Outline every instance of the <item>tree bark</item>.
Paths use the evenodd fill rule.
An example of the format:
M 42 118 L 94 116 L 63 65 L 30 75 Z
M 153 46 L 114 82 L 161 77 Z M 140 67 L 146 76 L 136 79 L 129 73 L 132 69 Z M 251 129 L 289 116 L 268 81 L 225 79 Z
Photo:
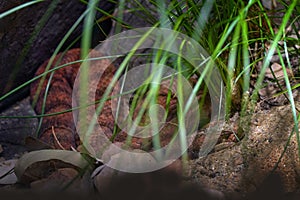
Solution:
M 50 57 L 62 39 L 75 22 L 86 9 L 86 4 L 78 0 L 47 0 L 32 5 L 17 11 L 1 19 L 0 20 L 0 97 L 29 80 L 32 78 L 37 68 L 46 60 Z M 109 20 L 100 23 L 101 29 L 96 25 L 93 30 L 92 46 L 97 44 L 105 38 L 105 34 L 108 33 L 111 25 Z M 6 98 L 0 102 L 0 110 L 5 108 L 28 93 L 28 87 L 24 87 Z M 8 10 L 29 1 L 22 1 L 14 0 L 12 1 L 0 0 L 0 14 Z M 70 45 L 81 35 L 83 25 L 83 21 L 71 35 L 63 46 L 63 50 Z M 100 2 L 98 8 L 112 13 L 115 5 L 107 0 Z M 96 18 L 99 19 L 104 14 L 97 12 Z M 80 39 L 72 47 L 80 47 Z M 102 33 L 102 28 L 106 33 Z

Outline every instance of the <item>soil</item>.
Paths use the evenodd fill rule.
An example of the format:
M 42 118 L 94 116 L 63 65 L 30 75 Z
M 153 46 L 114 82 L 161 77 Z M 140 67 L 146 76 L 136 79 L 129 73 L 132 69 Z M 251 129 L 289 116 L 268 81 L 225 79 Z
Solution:
M 296 135 L 294 133 L 284 154 L 283 153 L 294 126 L 290 105 L 282 105 L 284 106 L 273 107 L 269 110 L 258 110 L 251 118 L 251 125 L 249 131 L 241 142 L 220 151 L 212 153 L 205 157 L 190 161 L 190 175 L 193 181 L 201 183 L 206 186 L 223 192 L 232 195 L 239 195 L 251 192 L 258 189 L 265 179 L 272 173 L 277 174 L 280 178 L 280 184 L 283 184 L 282 190 L 286 192 L 300 192 L 300 178 L 299 174 L 300 166 Z M 231 123 L 237 123 L 239 119 L 238 120 Z M 298 109 L 300 104 L 297 104 Z
M 278 179 L 283 193 L 300 193 L 300 166 L 296 136 L 294 133 L 291 138 L 284 154 L 283 153 L 293 128 L 293 120 L 290 105 L 273 106 L 268 110 L 264 109 L 258 104 L 256 111 L 249 119 L 251 124 L 243 139 L 237 143 L 224 142 L 214 147 L 214 151 L 205 157 L 189 160 L 185 182 L 190 183 L 201 184 L 202 187 L 207 188 L 214 193 L 221 193 L 223 197 L 239 197 L 259 189 L 261 185 L 269 176 L 273 171 L 278 175 Z M 33 118 L 28 118 L 8 119 L 1 119 L 0 132 L 1 136 L 0 144 L 3 150 L 0 154 L 2 160 L 17 159 L 27 150 L 24 146 L 24 139 L 29 136 L 33 136 L 37 127 L 37 119 Z M 26 98 L 0 114 L 2 116 L 12 115 L 15 116 L 29 116 L 34 114 L 27 98 Z M 235 131 L 240 119 L 237 113 L 229 121 L 225 126 L 223 131 L 229 130 Z M 300 103 L 296 102 L 297 108 L 300 108 Z

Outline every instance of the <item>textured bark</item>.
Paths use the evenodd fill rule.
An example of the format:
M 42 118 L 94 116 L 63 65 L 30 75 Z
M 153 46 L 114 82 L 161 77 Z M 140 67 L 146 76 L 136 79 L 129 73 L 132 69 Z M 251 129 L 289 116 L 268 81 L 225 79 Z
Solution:
M 37 68 L 46 60 L 50 57 L 59 43 L 70 28 L 86 9 L 86 5 L 78 0 L 48 0 L 29 6 L 0 19 L 0 97 L 23 83 L 31 79 Z M 0 111 L 21 97 L 28 93 L 28 87 L 25 87 L 12 95 L 0 102 Z M 12 1 L 0 0 L 0 14 L 12 8 L 25 3 L 17 0 Z M 93 29 L 93 35 L 92 46 L 97 44 L 106 37 L 96 25 Z M 72 34 L 65 44 L 64 48 L 68 47 L 77 37 L 81 35 L 83 23 L 72 33 Z M 115 5 L 107 1 L 100 1 L 98 7 L 109 12 L 113 11 Z M 111 25 L 110 21 L 105 21 L 100 24 L 102 29 L 108 32 Z M 80 47 L 80 41 L 71 47 Z M 100 18 L 102 15 L 99 11 L 96 18 Z M 54 6 L 52 12 L 50 12 L 51 6 Z

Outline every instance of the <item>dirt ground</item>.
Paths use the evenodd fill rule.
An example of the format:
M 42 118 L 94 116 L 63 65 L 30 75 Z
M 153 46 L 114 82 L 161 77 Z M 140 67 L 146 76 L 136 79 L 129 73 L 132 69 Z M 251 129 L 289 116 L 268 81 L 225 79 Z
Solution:
M 281 185 L 279 191 L 289 194 L 300 193 L 300 166 L 297 143 L 297 139 L 295 133 L 291 137 L 289 143 L 284 154 L 282 154 L 286 146 L 293 128 L 293 119 L 291 113 L 290 105 L 273 106 L 269 109 L 265 109 L 258 105 L 256 111 L 253 116 L 247 119 L 251 121 L 249 129 L 245 128 L 245 136 L 240 142 L 234 143 L 222 143 L 217 145 L 211 154 L 205 157 L 195 159 L 189 161 L 185 176 L 186 182 L 199 184 L 203 187 L 221 194 L 222 197 L 240 196 L 253 191 L 258 190 L 273 170 L 278 176 L 278 180 Z M 24 146 L 24 139 L 29 136 L 34 136 L 37 125 L 37 119 L 33 118 L 27 118 L 9 119 L 1 119 L 0 128 L 0 142 L 1 148 L 0 159 L 2 163 L 11 159 L 17 159 L 27 150 Z M 0 114 L 2 116 L 29 116 L 34 114 L 29 104 L 28 97 Z M 236 113 L 225 126 L 223 131 L 234 131 L 240 119 Z M 300 108 L 300 104 L 297 102 L 297 108 Z M 9 186 L 2 185 L 2 189 Z
M 253 191 L 258 189 L 266 178 L 273 172 L 281 178 L 283 184 L 282 189 L 286 192 L 300 192 L 300 164 L 299 160 L 297 139 L 295 134 L 292 135 L 286 150 L 282 157 L 283 153 L 293 129 L 293 121 L 291 113 L 290 105 L 282 105 L 284 106 L 273 107 L 269 110 L 258 110 L 251 118 L 251 125 L 248 133 L 246 133 L 245 138 L 240 142 L 221 150 L 210 154 L 206 157 L 190 161 L 191 167 L 190 175 L 194 181 L 198 181 L 209 187 L 226 193 L 235 194 Z M 233 122 L 235 124 L 238 120 Z M 299 108 L 299 104 L 296 106 Z

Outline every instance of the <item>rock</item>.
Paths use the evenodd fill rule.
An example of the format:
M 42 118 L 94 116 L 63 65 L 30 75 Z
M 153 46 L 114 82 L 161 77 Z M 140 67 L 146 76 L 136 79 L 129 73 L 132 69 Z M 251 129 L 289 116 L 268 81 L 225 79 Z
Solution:
M 0 162 L 0 185 L 4 185 L 15 184 L 17 182 L 17 178 L 15 174 L 14 172 L 13 174 L 13 169 L 17 160 L 15 159 L 11 159 L 13 160 L 8 160 Z
M 2 151 L 1 155 L 7 159 L 15 158 L 16 154 L 21 154 L 27 150 L 24 146 L 25 142 L 25 138 L 29 136 L 35 136 L 36 131 L 38 123 L 37 119 L 33 117 L 35 116 L 34 112 L 29 102 L 29 97 L 12 106 L 8 109 L 0 113 L 1 118 L 0 121 L 0 143 L 2 147 L 3 151 Z M 32 118 L 20 118 L 25 116 L 32 116 Z

